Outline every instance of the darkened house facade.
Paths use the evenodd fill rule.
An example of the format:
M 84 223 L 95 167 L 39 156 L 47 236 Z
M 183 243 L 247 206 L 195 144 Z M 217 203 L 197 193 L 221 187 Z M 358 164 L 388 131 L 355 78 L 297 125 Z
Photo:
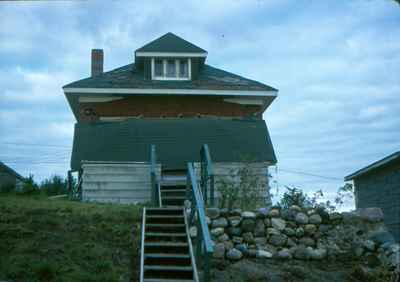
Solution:
M 107 72 L 103 72 L 104 51 L 98 49 L 92 50 L 92 73 L 90 77 L 65 85 L 63 89 L 76 120 L 71 165 L 72 171 L 83 171 L 83 199 L 99 201 L 125 202 L 146 201 L 150 197 L 148 185 L 148 166 L 151 144 L 156 145 L 159 174 L 170 171 L 183 172 L 188 162 L 199 162 L 199 148 L 204 144 L 208 144 L 217 174 L 224 175 L 232 168 L 241 167 L 244 158 L 251 159 L 255 172 L 263 176 L 265 196 L 268 201 L 268 166 L 276 164 L 276 158 L 266 124 L 262 117 L 263 113 L 277 96 L 278 90 L 262 83 L 242 77 L 206 64 L 207 51 L 171 33 L 168 33 L 138 49 L 134 53 L 134 62 Z M 133 192 L 127 187 L 135 187 Z
M 354 182 L 355 190 L 356 208 L 378 207 L 381 208 L 384 214 L 384 219 L 386 224 L 390 229 L 397 241 L 400 241 L 400 151 L 392 154 L 357 171 L 345 177 L 346 182 L 351 180 Z
M 2 162 L 0 162 L 0 189 L 4 187 L 11 186 L 15 187 L 17 190 L 22 185 L 24 181 L 24 177 L 23 177 L 14 170 Z

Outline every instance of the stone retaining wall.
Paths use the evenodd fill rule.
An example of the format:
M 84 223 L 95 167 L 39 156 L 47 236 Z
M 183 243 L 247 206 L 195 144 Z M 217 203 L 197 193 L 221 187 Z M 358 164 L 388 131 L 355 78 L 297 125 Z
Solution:
M 400 245 L 395 242 L 393 237 L 387 230 L 383 222 L 383 215 L 380 209 L 376 208 L 361 209 L 354 212 L 336 213 L 328 213 L 322 210 L 306 209 L 295 206 L 288 209 L 273 208 L 269 209 L 263 208 L 255 212 L 237 210 L 229 211 L 225 209 L 209 208 L 207 212 L 211 235 L 215 245 L 214 258 L 235 261 L 245 258 L 273 259 L 288 260 L 292 259 L 305 260 L 315 260 L 357 258 L 368 263 L 383 265 L 393 268 L 399 265 L 400 251 Z M 192 236 L 196 236 L 196 231 L 193 226 L 190 231 Z

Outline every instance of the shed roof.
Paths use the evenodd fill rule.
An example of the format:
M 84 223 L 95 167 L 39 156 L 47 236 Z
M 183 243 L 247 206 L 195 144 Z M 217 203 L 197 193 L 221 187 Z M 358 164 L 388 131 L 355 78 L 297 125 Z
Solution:
M 83 160 L 94 161 L 113 161 L 118 162 L 127 161 L 148 162 L 150 145 L 155 143 L 158 161 L 167 169 L 180 169 L 185 168 L 187 162 L 199 160 L 199 150 L 203 144 L 208 144 L 213 162 L 239 162 L 247 158 L 259 162 L 276 163 L 276 158 L 266 124 L 263 120 L 237 120 L 203 119 L 130 119 L 122 122 L 99 122 L 90 124 L 76 123 L 75 128 L 71 166 L 73 170 L 79 169 Z
M 185 53 L 207 53 L 205 50 L 195 45 L 176 35 L 170 32 L 169 32 L 164 35 L 148 43 L 140 48 L 139 48 L 134 52 L 164 52 Z
M 22 182 L 25 178 L 19 174 L 14 170 L 2 162 L 0 160 L 0 167 L 2 168 L 10 174 L 17 178 L 18 180 L 19 178 Z
M 361 177 L 364 175 L 373 171 L 381 169 L 386 166 L 393 163 L 393 162 L 398 161 L 400 160 L 400 151 L 398 151 L 388 156 L 369 165 L 345 177 L 345 181 L 348 181 L 357 178 Z

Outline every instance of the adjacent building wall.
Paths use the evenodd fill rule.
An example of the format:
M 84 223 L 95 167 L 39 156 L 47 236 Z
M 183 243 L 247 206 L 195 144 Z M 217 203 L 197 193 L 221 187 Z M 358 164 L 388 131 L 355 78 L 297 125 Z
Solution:
M 4 167 L 0 166 L 0 187 L 5 186 L 11 185 L 16 186 L 16 183 L 17 179 L 14 174 L 13 176 L 8 170 L 7 171 Z
M 381 208 L 384 213 L 384 217 L 385 223 L 390 229 L 398 241 L 400 241 L 400 161 L 387 166 L 386 166 L 368 174 L 360 176 L 359 178 L 354 179 L 356 200 L 356 208 L 377 207 Z
M 251 163 L 229 162 L 218 162 L 213 164 L 215 183 L 215 193 L 216 201 L 217 205 L 221 203 L 221 196 L 220 188 L 224 180 L 233 181 L 237 186 L 240 182 L 240 178 L 238 172 L 241 168 L 245 167 L 249 168 L 251 174 L 258 179 L 258 187 L 255 188 L 259 190 L 258 196 L 260 196 L 259 201 L 259 206 L 268 207 L 272 205 L 271 199 L 269 182 L 268 163 Z M 200 163 L 195 163 L 195 168 L 197 176 L 200 181 Z
M 261 119 L 261 106 L 257 105 L 245 105 L 229 102 L 225 102 L 223 97 L 185 96 L 180 97 L 163 95 L 165 96 L 145 96 L 127 97 L 112 101 L 104 102 L 88 102 L 80 103 L 79 118 L 80 121 L 95 121 L 102 117 L 132 117 L 153 118 L 160 118 L 161 116 L 166 118 L 187 117 L 212 116 L 217 117 L 235 117 L 239 118 L 246 117 L 254 117 L 255 114 Z
M 122 203 L 143 203 L 151 201 L 150 163 L 134 163 L 130 162 L 126 163 L 98 162 L 83 162 L 82 167 L 83 168 L 82 197 L 82 201 L 99 202 Z M 160 166 L 158 166 L 157 171 L 158 177 L 160 174 Z

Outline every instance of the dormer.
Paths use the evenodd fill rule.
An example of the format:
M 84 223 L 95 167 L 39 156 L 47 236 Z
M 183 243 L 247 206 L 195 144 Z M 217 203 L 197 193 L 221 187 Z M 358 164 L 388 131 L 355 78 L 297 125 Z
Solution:
M 184 81 L 191 80 L 195 80 L 198 76 L 199 71 L 204 65 L 207 55 L 207 51 L 169 32 L 166 34 L 136 50 L 135 53 L 135 64 L 139 69 L 143 71 L 145 79 L 169 81 L 167 80 L 175 81 L 180 80 Z

